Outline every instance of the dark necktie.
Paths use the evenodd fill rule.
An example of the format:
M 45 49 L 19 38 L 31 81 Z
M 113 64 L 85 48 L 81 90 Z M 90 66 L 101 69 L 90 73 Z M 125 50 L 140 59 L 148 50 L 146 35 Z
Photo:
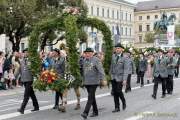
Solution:
M 160 65 L 161 59 L 161 58 L 159 57 L 158 62 Z
M 120 56 L 118 55 L 116 58 L 116 64 L 117 64 Z

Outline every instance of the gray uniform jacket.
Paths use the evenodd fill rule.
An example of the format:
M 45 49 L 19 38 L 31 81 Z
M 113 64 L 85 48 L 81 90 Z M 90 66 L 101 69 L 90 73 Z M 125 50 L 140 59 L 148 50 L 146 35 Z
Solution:
M 23 58 L 20 62 L 20 66 L 21 80 L 23 82 L 28 82 L 33 81 L 33 76 L 31 71 L 29 67 L 30 63 L 28 60 L 28 58 Z
M 168 77 L 167 64 L 168 60 L 167 62 L 167 57 L 165 57 L 163 56 L 160 60 L 158 56 L 157 56 L 154 61 L 153 74 L 154 77 L 158 77 L 159 75 L 163 78 L 167 78 Z
M 112 80 L 113 79 L 117 81 L 117 82 L 121 82 L 122 81 L 127 80 L 128 72 L 129 74 L 128 69 L 128 63 L 126 58 L 121 55 L 118 60 L 117 62 L 117 59 L 118 55 L 114 54 L 113 54 L 112 58 L 110 72 Z
M 126 58 L 127 64 L 127 70 L 128 74 L 132 74 L 135 73 L 135 66 L 134 62 L 132 58 Z
M 140 58 L 139 60 L 138 67 L 138 72 L 141 72 L 139 71 L 144 72 L 147 70 L 147 60 L 145 58 L 143 59 Z
M 65 69 L 65 58 L 64 57 L 60 57 L 58 58 L 53 60 L 52 67 L 52 68 L 56 69 L 55 70 L 59 75 L 64 77 Z
M 176 63 L 176 61 L 175 57 L 170 58 L 169 56 L 167 59 L 167 65 L 168 63 L 167 67 L 168 75 L 174 75 Z
M 105 75 L 104 70 L 102 64 L 98 58 L 93 56 L 92 58 L 88 59 L 85 58 L 83 61 L 83 73 L 84 85 L 98 85 L 100 84 L 100 80 L 104 80 L 105 79 Z

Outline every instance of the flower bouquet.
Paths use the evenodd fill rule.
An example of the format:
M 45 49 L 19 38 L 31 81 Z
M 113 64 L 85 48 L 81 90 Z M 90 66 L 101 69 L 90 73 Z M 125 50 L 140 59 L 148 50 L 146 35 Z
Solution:
M 49 90 L 50 87 L 53 82 L 57 79 L 58 79 L 58 76 L 54 70 L 44 70 L 46 71 L 42 71 L 40 75 L 38 80 L 34 81 L 33 86 L 34 88 L 39 90 L 40 91 L 45 91 Z
M 52 90 L 57 91 L 62 93 L 63 91 L 69 87 L 71 82 L 68 81 L 62 78 L 60 78 L 56 72 L 57 71 L 51 70 L 44 70 L 46 71 L 42 71 L 40 75 L 38 80 L 34 81 L 33 86 L 34 88 L 40 90 L 38 91 L 43 91 Z

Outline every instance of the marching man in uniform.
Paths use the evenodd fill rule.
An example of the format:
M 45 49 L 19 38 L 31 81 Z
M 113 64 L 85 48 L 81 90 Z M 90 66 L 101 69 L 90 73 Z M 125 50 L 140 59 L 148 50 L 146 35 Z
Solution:
M 90 114 L 90 117 L 94 117 L 98 116 L 98 110 L 96 102 L 95 93 L 97 88 L 100 84 L 100 81 L 104 80 L 105 76 L 104 70 L 102 64 L 98 58 L 92 55 L 94 54 L 92 48 L 88 48 L 83 52 L 85 53 L 85 57 L 83 61 L 83 74 L 84 84 L 87 90 L 88 94 L 88 100 L 86 104 L 86 106 L 83 113 L 80 115 L 85 119 L 87 119 L 88 114 L 92 105 L 93 109 L 93 112 L 91 116 Z
M 163 54 L 163 50 L 159 49 L 158 52 L 158 54 L 156 58 L 155 58 L 153 70 L 154 84 L 153 92 L 152 97 L 152 98 L 156 99 L 157 92 L 158 88 L 158 83 L 161 82 L 162 82 L 162 94 L 161 98 L 164 98 L 166 94 L 165 91 L 166 93 L 166 81 L 168 77 L 167 63 L 167 59 Z
M 126 101 L 124 95 L 122 91 L 123 85 L 125 86 L 126 84 L 126 82 L 128 74 L 128 65 L 125 57 L 123 57 L 123 47 L 119 42 L 115 47 L 115 54 L 113 54 L 111 64 L 110 72 L 112 80 L 112 91 L 114 96 L 115 110 L 112 111 L 113 113 L 118 112 L 120 111 L 120 107 L 119 98 L 120 98 L 122 102 L 122 107 L 124 111 L 126 108 Z
M 20 63 L 21 67 L 21 81 L 23 82 L 25 89 L 24 94 L 24 98 L 22 103 L 20 109 L 16 110 L 22 114 L 24 114 L 24 111 L 26 106 L 28 102 L 30 97 L 31 97 L 34 108 L 34 109 L 30 111 L 34 112 L 32 111 L 38 111 L 39 109 L 39 105 L 36 97 L 34 92 L 32 84 L 33 84 L 33 76 L 31 71 L 30 70 L 29 66 L 30 62 L 28 60 L 28 49 L 24 49 L 26 50 L 23 50 L 24 57 Z

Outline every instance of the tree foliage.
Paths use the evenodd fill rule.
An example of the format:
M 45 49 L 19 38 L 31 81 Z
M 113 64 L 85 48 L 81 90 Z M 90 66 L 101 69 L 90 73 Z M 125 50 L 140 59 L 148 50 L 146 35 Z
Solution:
M 54 30 L 62 32 L 65 32 L 65 39 L 67 44 L 68 50 L 68 61 L 70 72 L 75 78 L 75 80 L 73 83 L 73 87 L 76 87 L 81 86 L 82 83 L 78 64 L 79 56 L 76 46 L 82 37 L 81 35 L 82 29 L 85 26 L 90 26 L 95 28 L 101 31 L 104 37 L 103 38 L 105 45 L 105 55 L 104 66 L 106 74 L 109 74 L 110 65 L 112 53 L 112 47 L 111 32 L 107 26 L 104 22 L 98 19 L 94 18 L 82 17 L 85 12 L 83 12 L 83 14 L 80 14 L 74 15 L 70 13 L 64 13 L 60 16 L 52 17 L 48 19 L 45 19 L 40 22 L 35 26 L 33 31 L 30 36 L 29 43 L 29 51 L 30 55 L 31 67 L 33 73 L 36 77 L 39 75 L 40 71 L 41 61 L 40 63 L 39 55 L 37 51 L 39 44 L 41 44 L 41 40 L 39 40 L 39 38 L 40 34 L 48 31 L 49 30 Z M 73 6 L 77 1 L 78 3 L 78 0 L 76 1 L 72 1 L 75 3 L 71 5 Z
M 36 5 L 36 0 L 30 0 L 32 1 L 27 0 L 21 1 L 23 0 L 7 0 L 5 1 L 0 3 L 1 8 L 0 11 L 0 19 L 1 17 L 0 26 L 0 34 L 4 33 L 5 34 L 9 37 L 9 39 L 11 42 L 13 46 L 13 51 L 19 51 L 19 45 L 21 38 L 27 35 L 31 30 L 32 22 L 36 21 L 36 18 L 35 20 L 34 16 Z
M 153 43 L 155 39 L 154 34 L 155 33 L 149 32 L 145 34 L 145 41 L 148 43 Z

